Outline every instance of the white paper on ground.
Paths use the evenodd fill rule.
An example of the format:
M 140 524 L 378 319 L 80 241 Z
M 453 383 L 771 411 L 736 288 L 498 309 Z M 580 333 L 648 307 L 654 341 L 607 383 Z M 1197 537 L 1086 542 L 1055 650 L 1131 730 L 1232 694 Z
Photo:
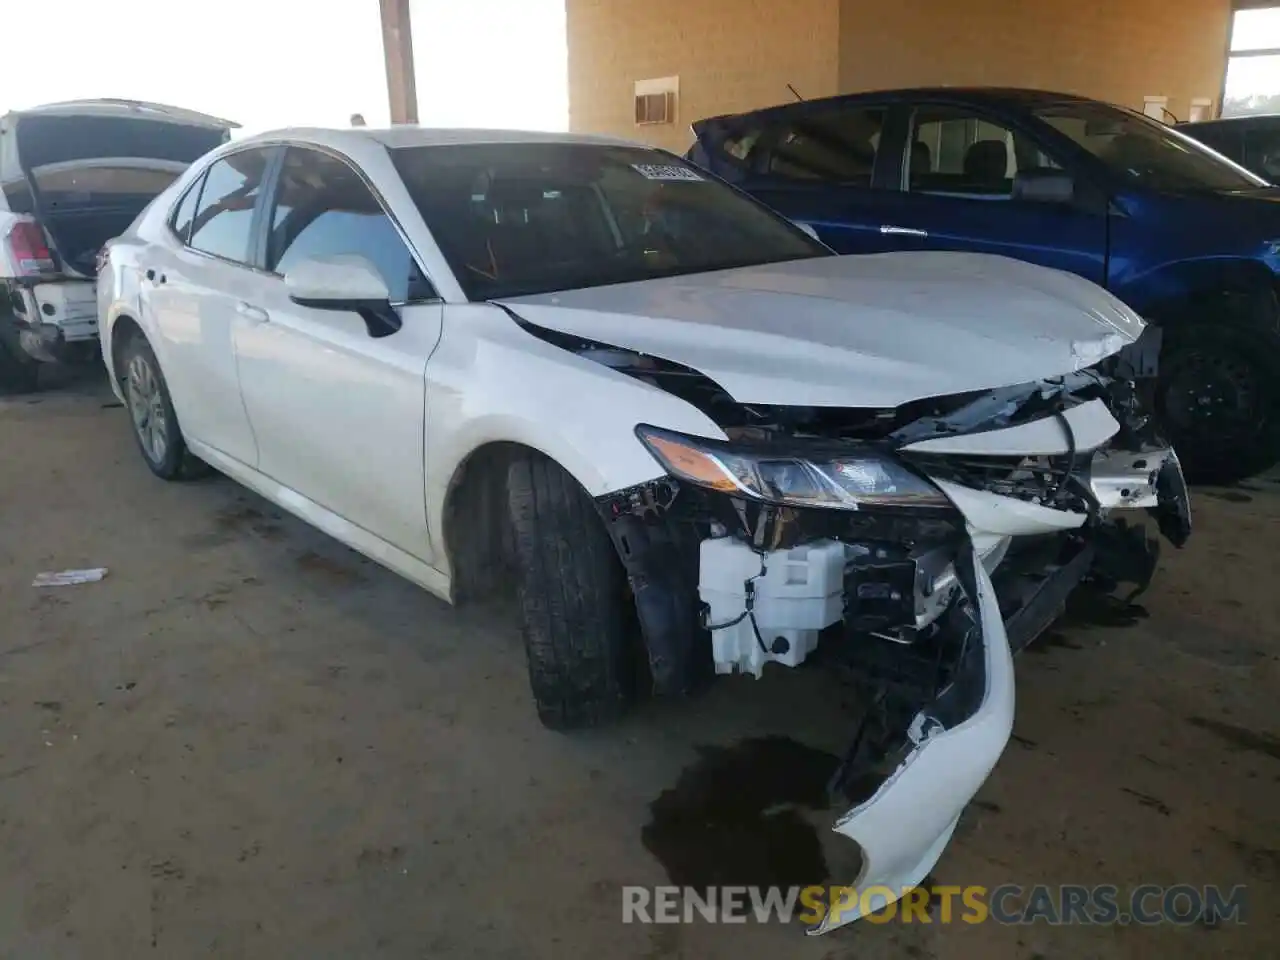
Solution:
M 90 569 L 68 570 L 57 572 L 43 572 L 37 575 L 32 584 L 33 587 L 45 587 L 64 586 L 95 582 L 102 580 L 108 572 L 107 568 L 88 568 Z

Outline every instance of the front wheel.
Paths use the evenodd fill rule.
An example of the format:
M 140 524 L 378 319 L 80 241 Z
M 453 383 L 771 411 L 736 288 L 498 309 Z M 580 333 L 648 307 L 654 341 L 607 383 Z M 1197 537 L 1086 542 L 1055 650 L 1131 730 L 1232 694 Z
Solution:
M 1199 483 L 1230 484 L 1272 466 L 1280 456 L 1280 346 L 1251 331 L 1238 328 L 1205 326 L 1169 330 L 1160 364 L 1159 409 L 1189 480 Z
M 167 480 L 191 479 L 207 472 L 207 468 L 187 450 L 165 380 L 153 351 L 143 336 L 135 335 L 124 345 L 122 352 L 122 384 L 138 448 L 150 470 L 157 476 Z
M 530 454 L 511 463 L 508 472 L 508 500 L 522 628 L 528 660 L 529 678 L 540 721 L 551 730 L 598 726 L 622 713 L 634 692 L 631 624 L 635 609 L 622 567 L 602 520 L 588 494 L 564 469 L 542 455 Z

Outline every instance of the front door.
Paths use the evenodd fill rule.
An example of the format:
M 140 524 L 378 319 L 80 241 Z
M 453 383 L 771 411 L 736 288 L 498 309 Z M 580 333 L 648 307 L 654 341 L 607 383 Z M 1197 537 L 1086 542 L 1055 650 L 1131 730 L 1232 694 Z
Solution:
M 424 438 L 426 361 L 440 338 L 443 308 L 431 292 L 404 240 L 368 186 L 346 161 L 316 150 L 290 147 L 285 154 L 266 220 L 265 267 L 248 309 L 237 318 L 234 337 L 244 404 L 259 445 L 259 472 L 426 563 L 433 559 L 426 523 Z M 308 256 L 356 254 L 366 257 L 384 277 L 404 324 L 398 332 L 384 338 L 372 338 L 358 313 L 300 307 L 289 299 L 283 278 L 292 264 Z
M 894 205 L 886 211 L 885 228 L 898 239 L 900 249 L 954 250 L 1002 255 L 1076 273 L 1102 285 L 1106 282 L 1107 242 L 1106 204 L 1088 197 L 1089 184 L 1077 182 L 1074 202 L 1051 202 L 1021 198 L 1021 186 L 1035 177 L 1062 170 L 1057 161 L 1026 133 L 968 107 L 924 105 L 914 109 L 903 155 L 901 190 L 893 193 Z

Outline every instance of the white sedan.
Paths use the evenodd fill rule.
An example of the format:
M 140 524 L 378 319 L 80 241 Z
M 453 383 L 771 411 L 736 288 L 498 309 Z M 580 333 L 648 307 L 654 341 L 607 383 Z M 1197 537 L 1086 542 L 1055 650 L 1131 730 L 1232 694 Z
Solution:
M 818 930 L 851 920 L 920 881 L 941 855 L 960 814 L 1004 750 L 1015 709 L 1011 653 L 1043 629 L 1084 576 L 1145 583 L 1153 565 L 1145 539 L 1111 520 L 1118 509 L 1149 509 L 1175 544 L 1190 534 L 1189 511 L 1179 465 L 1137 400 L 1122 357 L 1142 322 L 1106 291 L 1070 275 L 996 257 L 938 253 L 843 257 L 733 188 L 662 151 L 598 137 L 405 129 L 279 132 L 231 143 L 201 159 L 108 248 L 98 283 L 102 351 L 149 469 L 178 480 L 210 465 L 450 602 L 516 582 L 534 700 L 543 723 L 565 729 L 614 717 L 642 685 L 663 695 L 690 691 L 712 675 L 797 665 L 820 649 L 866 684 L 869 707 L 832 789 L 842 792 L 878 769 L 883 782 L 835 825 L 863 848 L 859 885 L 888 892 L 826 917 Z

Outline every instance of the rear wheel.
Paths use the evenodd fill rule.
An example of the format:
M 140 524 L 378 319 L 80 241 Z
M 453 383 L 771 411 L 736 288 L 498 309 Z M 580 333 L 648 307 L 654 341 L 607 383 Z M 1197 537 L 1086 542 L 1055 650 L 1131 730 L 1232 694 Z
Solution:
M 160 366 L 147 341 L 140 334 L 131 337 L 121 350 L 122 370 L 122 383 L 136 441 L 145 462 L 154 474 L 166 480 L 190 479 L 208 472 L 208 468 L 187 450 Z
M 520 610 L 530 681 L 540 721 L 551 730 L 597 726 L 623 713 L 634 691 L 632 634 L 633 608 L 624 571 L 591 498 L 567 472 L 544 456 L 531 455 L 513 461 L 508 470 L 508 498 Z
M 1276 419 L 1280 409 L 1280 344 L 1240 327 L 1202 325 L 1169 330 L 1160 365 L 1160 410 L 1189 480 L 1200 483 L 1232 483 L 1273 465 L 1280 456 L 1280 430 Z

